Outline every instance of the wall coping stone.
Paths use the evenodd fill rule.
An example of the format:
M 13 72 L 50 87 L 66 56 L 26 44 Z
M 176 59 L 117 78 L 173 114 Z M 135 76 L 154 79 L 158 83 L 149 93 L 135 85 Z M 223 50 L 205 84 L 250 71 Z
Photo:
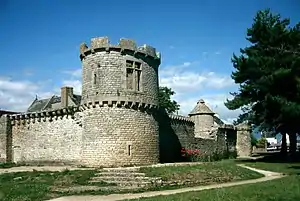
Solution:
M 194 124 L 194 121 L 189 117 L 184 116 L 180 115 L 168 114 L 170 115 L 168 115 L 171 120 L 177 120 L 185 122 Z

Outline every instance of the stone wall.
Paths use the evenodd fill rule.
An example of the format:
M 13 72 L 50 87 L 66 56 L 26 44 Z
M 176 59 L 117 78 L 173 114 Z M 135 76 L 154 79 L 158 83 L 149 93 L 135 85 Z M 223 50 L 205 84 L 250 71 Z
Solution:
M 182 147 L 187 148 L 192 148 L 192 144 L 194 140 L 194 124 L 192 120 L 188 117 L 181 116 L 177 115 L 169 115 L 171 126 L 172 130 L 175 132 Z
M 228 146 L 227 135 L 228 131 L 231 131 L 231 129 L 226 128 L 222 127 L 218 127 L 211 131 L 211 135 L 212 135 L 215 137 L 211 139 L 203 138 L 195 138 L 194 144 L 195 148 L 200 150 L 203 153 L 210 155 L 217 153 L 218 154 L 223 154 L 229 150 Z
M 234 127 L 228 125 L 224 125 L 217 127 L 210 131 L 209 135 L 214 137 L 209 139 L 203 138 L 195 137 L 194 133 L 195 125 L 191 118 L 177 115 L 168 115 L 161 111 L 159 115 L 159 127 L 160 131 L 159 135 L 160 145 L 160 162 L 173 162 L 182 160 L 181 154 L 181 150 L 183 147 L 187 149 L 199 149 L 203 153 L 210 155 L 215 154 L 213 153 L 223 154 L 228 151 L 235 151 L 231 148 L 236 146 L 236 131 Z M 227 138 L 228 134 L 230 141 L 228 142 Z
M 74 118 L 74 114 L 62 114 L 59 116 L 50 116 L 50 112 L 42 116 L 35 113 L 35 117 L 26 116 L 29 118 L 20 115 L 12 116 L 12 141 L 11 145 L 12 151 L 11 161 L 17 163 L 25 163 L 30 164 L 47 163 L 80 164 L 82 139 L 82 128 Z
M 11 135 L 11 128 L 9 118 L 5 115 L 1 116 L 0 117 L 0 162 L 6 162 L 7 151 L 7 143 L 9 143 L 9 141 L 8 137 L 12 136 Z
M 174 115 L 167 115 L 164 111 L 160 111 L 158 115 L 159 129 L 159 135 L 160 157 L 160 162 L 166 163 L 167 162 L 176 162 L 182 160 L 181 153 L 181 148 L 192 148 L 192 144 L 194 139 L 194 123 L 187 117 L 180 116 Z
M 213 154 L 216 150 L 216 144 L 217 146 L 216 140 L 212 139 L 199 138 L 195 138 L 193 145 L 194 145 L 195 149 L 201 150 L 200 151 L 200 153 L 203 153 L 209 155 Z
M 150 164 L 154 164 L 159 162 L 158 135 L 158 124 L 155 118 L 150 112 L 142 111 L 133 108 L 109 107 L 107 105 L 102 107 L 97 106 L 97 107 L 91 109 L 87 109 L 84 111 L 85 117 L 82 123 L 84 131 L 82 140 L 83 144 L 82 160 L 82 164 L 89 166 L 124 166 Z

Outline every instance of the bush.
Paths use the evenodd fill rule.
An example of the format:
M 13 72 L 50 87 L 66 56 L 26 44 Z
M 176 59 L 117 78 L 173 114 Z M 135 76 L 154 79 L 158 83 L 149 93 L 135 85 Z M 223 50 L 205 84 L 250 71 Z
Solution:
M 200 150 L 196 149 L 188 149 L 182 148 L 181 153 L 184 160 L 184 161 L 195 162 L 208 162 L 217 161 L 225 159 L 232 159 L 237 157 L 237 153 L 236 151 L 230 152 L 229 151 L 221 153 L 217 152 L 215 152 L 211 154 L 209 154 L 205 152 L 201 152 Z
M 266 146 L 267 140 L 264 138 L 260 138 L 262 139 L 259 139 L 256 145 L 257 148 L 265 148 Z
M 0 168 L 10 168 L 18 166 L 17 165 L 17 164 L 9 162 L 5 163 L 0 163 Z

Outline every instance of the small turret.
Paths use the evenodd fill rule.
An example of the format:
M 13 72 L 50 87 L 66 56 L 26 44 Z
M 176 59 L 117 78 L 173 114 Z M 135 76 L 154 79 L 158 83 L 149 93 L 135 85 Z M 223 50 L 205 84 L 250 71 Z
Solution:
M 214 114 L 215 114 L 205 103 L 203 99 L 200 99 L 194 109 L 191 111 L 189 115 L 194 122 L 195 126 L 195 131 L 194 131 L 196 139 L 197 138 L 211 138 L 211 136 L 209 134 L 214 124 Z

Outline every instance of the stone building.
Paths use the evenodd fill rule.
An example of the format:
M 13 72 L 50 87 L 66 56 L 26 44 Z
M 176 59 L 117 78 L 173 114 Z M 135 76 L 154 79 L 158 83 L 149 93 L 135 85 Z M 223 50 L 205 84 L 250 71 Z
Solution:
M 82 95 L 74 95 L 72 87 L 61 87 L 61 96 L 54 95 L 47 99 L 35 99 L 25 113 L 11 114 L 5 114 L 0 119 L 0 158 L 8 162 L 25 163 L 58 163 L 91 166 L 123 166 L 153 164 L 161 162 L 172 162 L 180 160 L 180 151 L 182 147 L 200 149 L 206 153 L 223 152 L 236 149 L 241 156 L 248 155 L 248 138 L 249 133 L 245 126 L 240 128 L 225 124 L 216 117 L 212 111 L 208 108 L 203 100 L 199 100 L 195 107 L 191 112 L 188 117 L 176 115 L 168 115 L 158 107 L 158 70 L 161 60 L 160 53 L 153 47 L 146 45 L 138 47 L 134 41 L 126 39 L 121 39 L 118 45 L 111 45 L 107 37 L 91 38 L 90 48 L 85 44 L 80 44 L 80 57 L 82 64 Z

